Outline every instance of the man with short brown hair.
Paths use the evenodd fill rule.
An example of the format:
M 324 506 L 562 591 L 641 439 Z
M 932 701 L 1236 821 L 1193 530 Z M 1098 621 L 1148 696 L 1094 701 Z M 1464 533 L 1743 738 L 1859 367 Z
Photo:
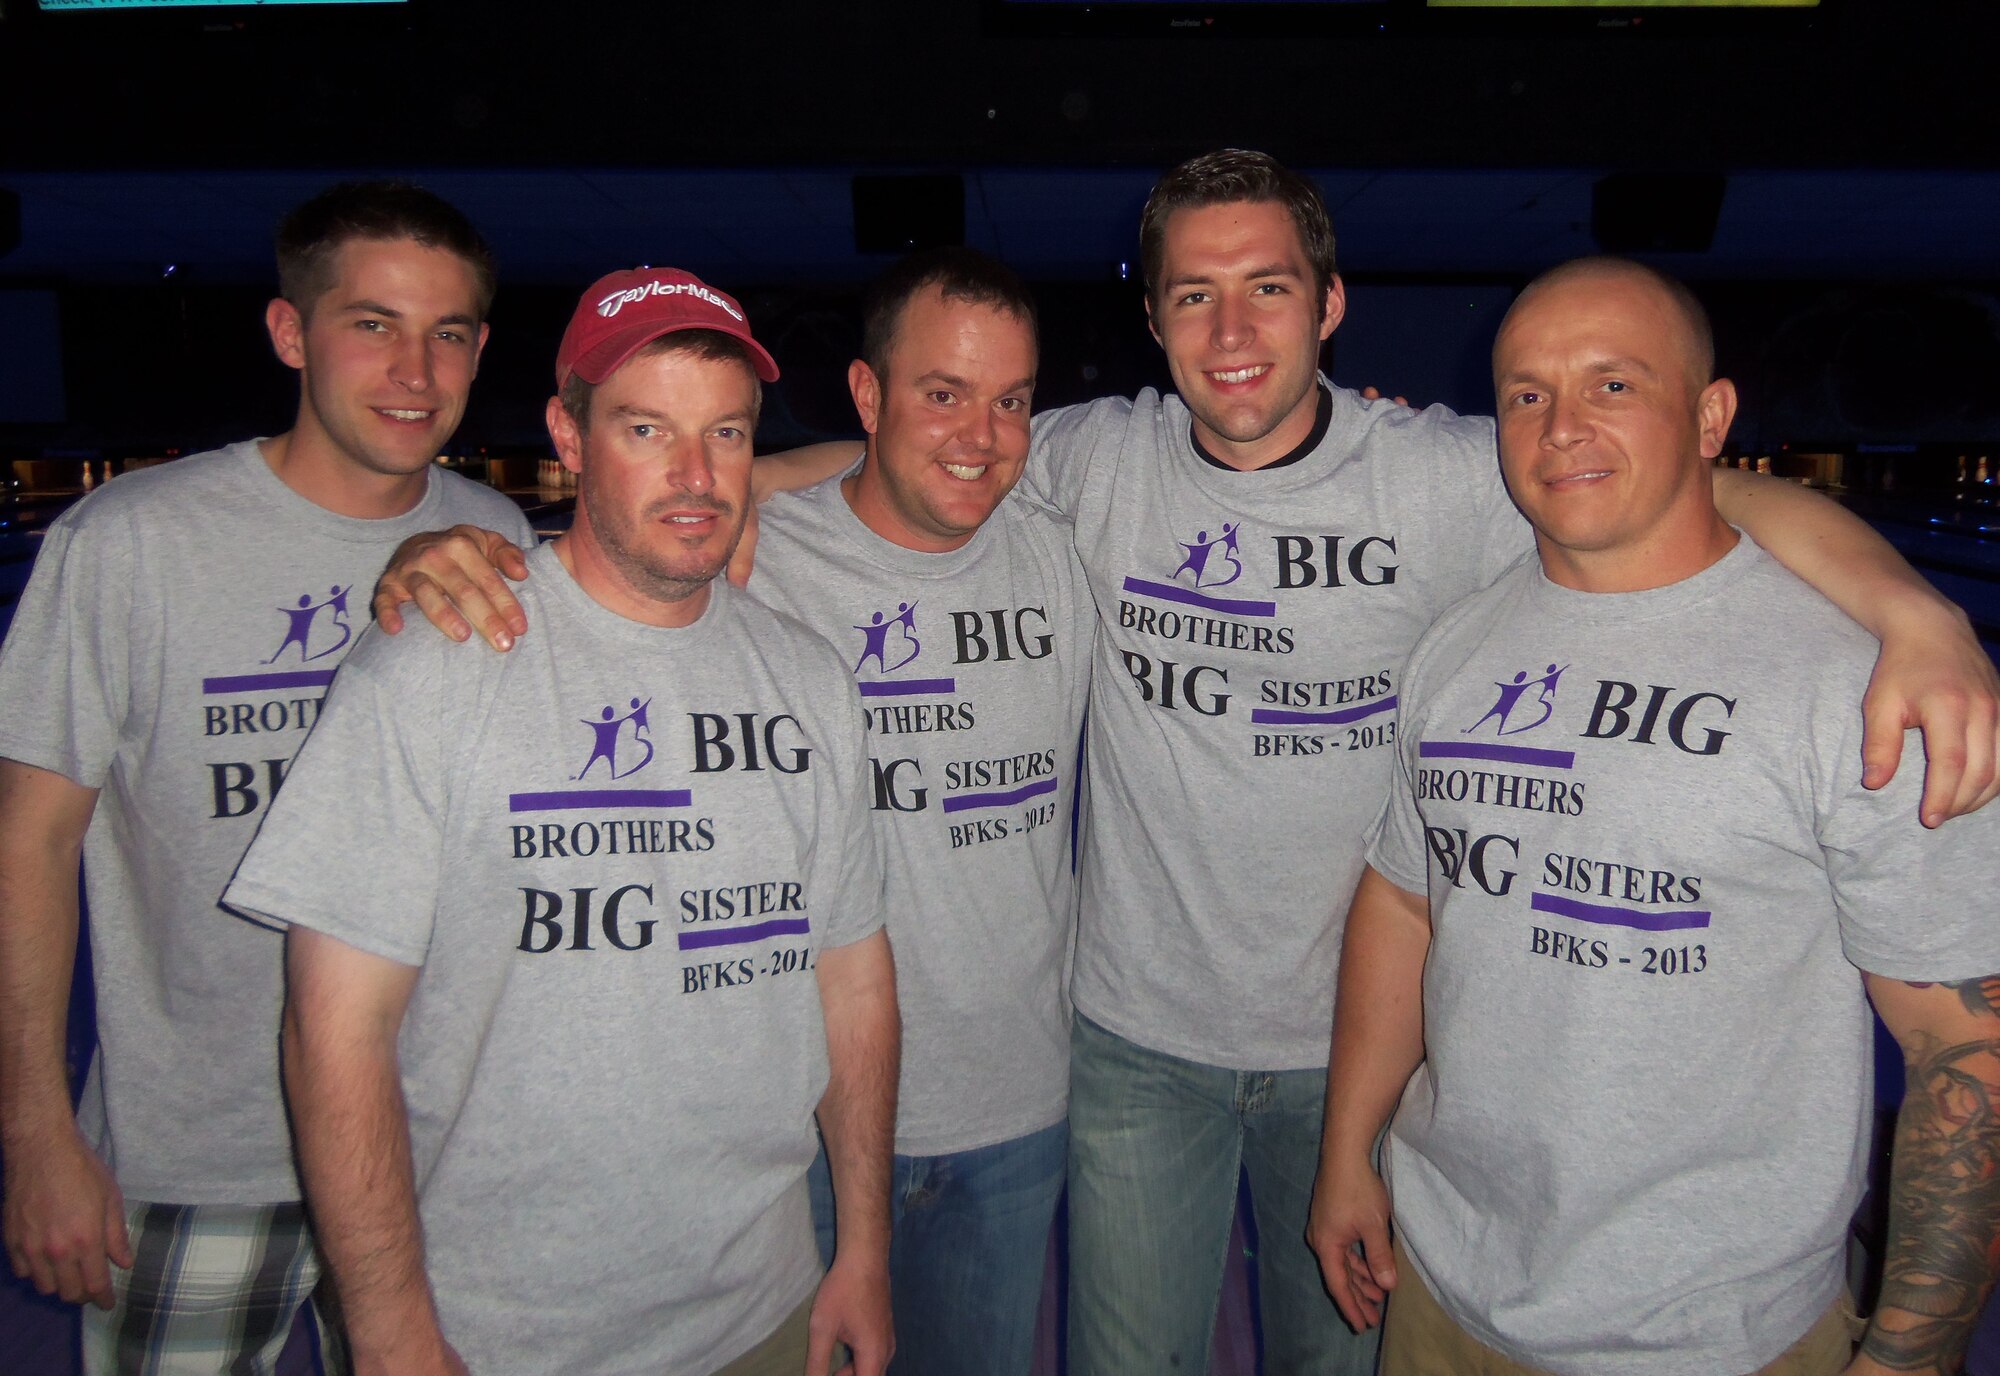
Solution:
M 512 502 L 433 463 L 459 423 L 487 333 L 492 257 L 466 218 L 435 196 L 401 183 L 337 185 L 295 209 L 277 234 L 283 292 L 264 312 L 273 350 L 300 378 L 298 409 L 290 431 L 120 477 L 84 498 L 49 529 L 0 663 L 0 1043 L 0 1131 L 6 1158 L 5 1238 L 12 1266 L 43 1292 L 82 1302 L 86 1370 L 269 1371 L 319 1273 L 297 1187 L 275 1056 L 283 971 L 278 940 L 224 913 L 216 902 L 363 622 L 367 590 L 390 551 L 409 534 L 455 519 L 490 523 L 529 543 L 534 536 Z M 64 1071 L 63 1032 L 78 930 L 76 866 L 80 849 L 88 888 L 99 1050 L 75 1113 Z

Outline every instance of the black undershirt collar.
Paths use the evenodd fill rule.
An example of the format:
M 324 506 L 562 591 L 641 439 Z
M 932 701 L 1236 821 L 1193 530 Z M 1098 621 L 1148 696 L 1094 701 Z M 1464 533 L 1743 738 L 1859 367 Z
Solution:
M 1330 427 L 1332 402 L 1330 390 L 1323 384 L 1319 384 L 1315 423 L 1310 433 L 1301 444 L 1281 456 L 1250 471 L 1265 471 L 1295 464 L 1319 446 Z M 1203 447 L 1191 424 L 1190 429 L 1190 440 L 1196 454 L 1210 466 L 1232 472 L 1243 471 L 1218 459 Z

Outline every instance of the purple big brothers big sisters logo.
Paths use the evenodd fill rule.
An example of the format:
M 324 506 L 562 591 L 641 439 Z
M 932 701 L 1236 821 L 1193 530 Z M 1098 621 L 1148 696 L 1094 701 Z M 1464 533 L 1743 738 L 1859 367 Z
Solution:
M 1517 671 L 1508 682 L 1494 682 L 1499 694 L 1493 706 L 1473 725 L 1463 729 L 1461 734 L 1470 734 L 1490 721 L 1495 723 L 1494 734 L 1501 736 L 1514 735 L 1535 729 L 1549 720 L 1553 714 L 1558 683 L 1562 675 L 1571 666 L 1550 663 L 1540 677 L 1529 679 L 1527 669 Z M 1530 718 L 1517 720 L 1514 715 L 1518 708 L 1524 714 L 1539 711 Z M 1535 695 L 1534 701 L 1524 707 L 1524 701 L 1532 691 Z
M 601 759 L 605 763 L 611 779 L 622 779 L 645 767 L 654 757 L 654 746 L 649 734 L 648 710 L 651 704 L 650 698 L 644 701 L 634 697 L 629 700 L 629 712 L 617 716 L 612 705 L 605 705 L 597 719 L 580 719 L 593 733 L 592 752 L 575 779 L 580 782 Z M 620 769 L 619 753 L 628 725 L 632 728 L 630 738 L 634 747 L 645 752 L 635 761 L 631 761 L 631 751 L 626 751 L 627 765 Z

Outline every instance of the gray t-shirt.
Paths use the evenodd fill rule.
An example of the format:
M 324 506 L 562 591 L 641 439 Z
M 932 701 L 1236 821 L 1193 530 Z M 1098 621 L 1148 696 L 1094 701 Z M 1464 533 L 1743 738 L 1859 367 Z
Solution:
M 0 658 L 0 754 L 101 790 L 85 841 L 85 861 L 100 1048 L 82 1099 L 80 1122 L 130 1198 L 164 1202 L 267 1202 L 298 1198 L 275 1061 L 282 980 L 280 941 L 222 911 L 216 902 L 347 650 L 366 624 L 373 583 L 396 545 L 409 535 L 467 521 L 533 540 L 516 506 L 501 494 L 434 468 L 424 499 L 407 515 L 377 521 L 334 515 L 291 490 L 268 467 L 255 440 L 119 477 L 77 504 L 50 528 Z
M 702 618 L 685 629 L 650 628 L 607 611 L 579 589 L 550 546 L 534 553 L 520 596 L 532 630 L 504 657 L 423 628 L 362 640 L 225 898 L 231 907 L 323 932 L 362 950 L 422 968 L 400 1032 L 399 1054 L 429 1267 L 445 1333 L 475 1370 L 585 1376 L 712 1371 L 761 1341 L 810 1293 L 818 1275 L 804 1176 L 817 1148 L 812 1116 L 828 1074 L 815 956 L 880 928 L 881 869 L 865 803 L 866 761 L 856 691 L 826 642 L 718 580 Z
M 888 927 L 896 955 L 904 1037 L 896 1148 L 905 1155 L 935 1155 L 1004 1142 L 1050 1126 L 1066 1114 L 1068 1073 L 1067 967 L 1074 927 L 1075 890 L 1069 841 L 1093 622 L 1064 523 L 1010 496 L 960 550 L 937 554 L 907 550 L 870 531 L 849 507 L 836 478 L 763 506 L 753 592 L 815 628 L 844 650 L 858 684 L 871 745 L 870 805 L 884 853 Z
M 1402 1096 L 1388 1150 L 1396 1217 L 1413 1264 L 1452 1316 L 1476 1337 L 1525 1364 L 1575 1376 L 1711 1376 L 1763 1367 L 1809 1329 L 1843 1285 L 1845 1231 L 1862 1189 L 1871 1089 L 1871 1021 L 1859 968 L 1901 980 L 1958 980 L 2000 971 L 2000 929 L 1990 909 L 2000 870 L 2000 814 L 1987 809 L 1928 833 L 1915 821 L 1922 771 L 1914 737 L 1894 784 L 1873 795 L 1860 788 L 1860 710 L 1876 642 L 1747 539 L 1691 579 L 1642 593 L 1592 596 L 1548 583 L 1534 559 L 1446 614 L 1417 647 L 1404 678 L 1399 770 L 1371 864 L 1398 886 L 1428 892 L 1434 933 L 1423 981 L 1427 1060 Z
M 1027 489 L 1074 520 L 1076 542 L 1099 613 L 1088 731 L 1089 788 L 1073 998 L 1078 1011 L 1129 1041 L 1209 1065 L 1268 1070 L 1324 1066 L 1345 908 L 1361 870 L 1365 838 L 1388 785 L 1397 720 L 1398 671 L 1419 634 L 1445 606 L 1491 581 L 1531 543 L 1498 475 L 1491 420 L 1461 418 L 1438 406 L 1419 412 L 1331 388 L 1331 426 L 1314 450 L 1289 466 L 1247 474 L 1217 469 L 1194 452 L 1185 404 L 1149 391 L 1038 416 Z

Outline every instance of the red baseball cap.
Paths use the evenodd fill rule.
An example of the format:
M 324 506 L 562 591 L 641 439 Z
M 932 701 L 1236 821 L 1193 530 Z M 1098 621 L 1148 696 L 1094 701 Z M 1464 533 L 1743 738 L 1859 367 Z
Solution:
M 593 384 L 602 383 L 642 346 L 664 335 L 683 330 L 713 330 L 743 341 L 751 356 L 757 376 L 766 383 L 776 381 L 780 372 L 771 355 L 754 339 L 742 308 L 734 299 L 681 270 L 670 268 L 638 268 L 609 273 L 591 286 L 581 298 L 563 336 L 556 361 L 557 389 L 565 384 L 572 373 Z

